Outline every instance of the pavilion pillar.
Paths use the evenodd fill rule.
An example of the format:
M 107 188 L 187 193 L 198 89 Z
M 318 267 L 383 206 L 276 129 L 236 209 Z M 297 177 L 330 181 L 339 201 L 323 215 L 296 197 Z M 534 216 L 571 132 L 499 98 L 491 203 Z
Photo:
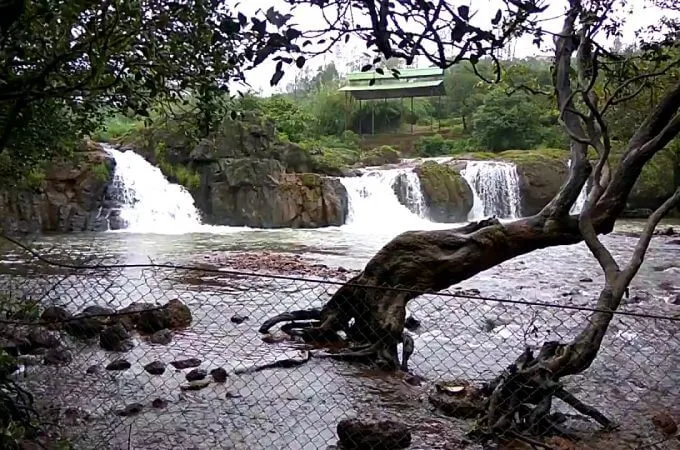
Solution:
M 372 114 L 371 121 L 371 134 L 374 135 L 375 133 L 375 100 L 371 102 L 372 106 L 371 110 Z
M 411 113 L 410 117 L 411 127 L 411 134 L 415 133 L 414 132 L 414 124 L 415 120 L 414 115 L 414 98 L 412 95 L 411 100 Z
M 363 117 L 362 112 L 363 114 L 362 105 L 362 101 L 363 100 L 359 99 L 359 134 L 361 137 L 362 133 L 362 119 Z

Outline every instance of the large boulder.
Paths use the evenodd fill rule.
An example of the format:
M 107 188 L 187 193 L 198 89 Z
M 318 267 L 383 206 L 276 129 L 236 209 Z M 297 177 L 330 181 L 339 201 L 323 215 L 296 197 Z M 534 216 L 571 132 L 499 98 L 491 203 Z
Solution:
M 366 166 L 379 166 L 389 164 L 394 164 L 400 162 L 400 153 L 392 147 L 388 145 L 384 145 L 362 153 L 360 160 L 360 163 Z
M 348 450 L 361 450 L 365 449 L 384 450 L 393 450 L 407 448 L 411 445 L 411 434 L 407 426 L 399 422 L 388 420 L 377 421 L 354 419 L 346 419 L 339 422 L 337 426 L 338 442 L 341 448 Z
M 100 146 L 90 141 L 87 141 L 76 151 L 72 159 L 52 162 L 41 183 L 32 190 L 0 190 L 0 228 L 9 233 L 58 232 L 105 230 L 108 226 L 106 214 L 102 214 L 101 208 L 104 203 L 107 188 L 112 181 L 115 162 Z
M 286 173 L 280 162 L 270 159 L 238 158 L 240 159 L 222 159 L 210 165 L 208 188 L 199 204 L 203 204 L 209 222 L 220 225 L 277 228 L 283 227 L 304 228 L 343 225 L 347 214 L 348 203 L 346 190 L 339 180 L 308 173 L 300 174 Z
M 192 317 L 190 309 L 178 299 L 172 299 L 163 307 L 152 309 L 146 309 L 140 312 L 136 325 L 137 329 L 141 332 L 152 334 L 160 331 L 166 329 L 172 330 L 186 328 L 192 323 Z
M 521 205 L 521 212 L 523 216 L 533 215 L 539 212 L 559 191 L 565 179 L 567 178 L 569 169 L 565 160 L 541 158 L 532 159 L 528 158 L 527 159 L 515 162 L 519 178 L 519 182 Z
M 436 222 L 458 222 L 465 221 L 473 205 L 473 192 L 465 180 L 454 168 L 431 161 L 427 161 L 415 169 L 419 177 L 422 191 L 429 218 Z

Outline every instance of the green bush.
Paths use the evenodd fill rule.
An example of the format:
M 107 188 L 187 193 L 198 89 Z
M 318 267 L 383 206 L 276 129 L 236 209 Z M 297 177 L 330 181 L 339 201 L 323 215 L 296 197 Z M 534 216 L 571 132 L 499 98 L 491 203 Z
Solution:
M 105 162 L 101 162 L 101 163 L 94 165 L 92 169 L 94 176 L 98 181 L 105 182 L 111 179 L 111 171 L 109 167 Z
M 431 157 L 449 154 L 450 148 L 449 143 L 439 133 L 432 136 L 426 136 L 420 139 L 415 145 L 415 149 L 418 156 L 427 157 Z
M 91 138 L 96 141 L 108 143 L 116 142 L 118 140 L 123 139 L 137 133 L 145 127 L 142 121 L 130 118 L 121 114 L 117 114 L 108 118 L 99 129 L 94 132 Z

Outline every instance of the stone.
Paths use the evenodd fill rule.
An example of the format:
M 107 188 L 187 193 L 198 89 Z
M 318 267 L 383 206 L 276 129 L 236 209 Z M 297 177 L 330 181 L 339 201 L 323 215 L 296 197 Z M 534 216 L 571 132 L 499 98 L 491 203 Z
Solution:
M 674 305 L 680 305 L 680 294 L 676 294 L 672 296 L 671 295 L 670 303 Z
M 160 409 L 166 408 L 169 405 L 169 401 L 161 398 L 157 398 L 153 400 L 151 404 L 153 408 Z
M 151 335 L 149 339 L 151 343 L 161 345 L 167 345 L 171 343 L 172 339 L 172 332 L 167 329 L 163 329 L 158 331 Z
M 173 367 L 174 367 L 179 370 L 182 370 L 188 368 L 192 368 L 197 367 L 201 364 L 201 360 L 197 358 L 187 358 L 189 359 L 177 360 L 170 363 Z
M 109 308 L 94 305 L 86 308 L 79 314 L 73 317 L 73 319 L 65 324 L 65 331 L 74 337 L 86 339 L 96 337 L 104 328 L 110 319 L 105 315 L 113 314 L 115 311 Z
M 465 179 L 454 168 L 432 161 L 427 161 L 414 169 L 420 180 L 422 194 L 427 210 L 425 211 L 431 220 L 437 222 L 461 222 L 466 220 L 469 213 L 472 208 L 474 199 L 472 190 Z M 405 175 L 403 179 L 395 184 L 395 192 L 401 203 L 410 208 L 408 199 L 411 194 L 407 191 L 409 186 L 406 182 Z
M 587 283 L 593 282 L 593 279 L 588 277 L 584 277 L 586 278 L 582 278 L 578 281 L 582 282 Z
M 34 328 L 28 333 L 27 337 L 33 349 L 40 348 L 54 348 L 60 346 L 59 334 L 42 328 Z
M 362 153 L 360 159 L 360 163 L 365 166 L 380 166 L 388 164 L 394 164 L 400 162 L 400 153 L 392 147 L 388 145 L 384 145 Z
M 228 375 L 225 369 L 220 367 L 220 368 L 211 369 L 210 374 L 214 381 L 218 383 L 222 383 L 226 382 Z
M 165 364 L 160 361 L 154 361 L 150 363 L 145 365 L 144 368 L 145 371 L 153 375 L 160 375 L 164 373 L 166 369 L 166 368 Z
M 149 309 L 140 312 L 139 319 L 137 323 L 137 329 L 142 332 L 149 333 L 154 333 L 166 329 L 174 330 L 188 327 L 192 321 L 192 316 L 189 308 L 178 299 L 173 299 L 161 308 Z
M 131 363 L 124 359 L 116 359 L 108 364 L 105 369 L 109 371 L 121 371 L 129 369 L 131 367 Z
M 676 421 L 669 413 L 662 411 L 654 414 L 651 418 L 651 420 L 656 429 L 666 436 L 674 436 L 678 431 L 678 426 Z
M 234 392 L 228 391 L 225 395 L 225 396 L 227 399 L 240 398 L 243 396 L 239 394 Z
M 50 329 L 59 329 L 63 328 L 65 321 L 71 318 L 71 314 L 65 308 L 58 306 L 50 306 L 45 309 L 42 313 L 40 317 L 40 321 L 45 322 L 47 327 Z
M 339 444 L 343 449 L 350 450 L 361 450 L 365 449 L 380 450 L 393 450 L 407 448 L 411 445 L 411 433 L 406 425 L 392 420 L 372 421 L 365 421 L 358 419 L 346 419 L 339 422 L 337 426 L 337 432 L 339 439 Z
M 118 321 L 124 325 L 128 330 L 132 330 L 137 328 L 140 318 L 141 312 L 150 309 L 156 308 L 159 306 L 152 303 L 134 302 L 118 311 L 119 314 L 125 314 L 118 316 Z
M 139 414 L 143 409 L 143 405 L 140 403 L 132 403 L 127 405 L 126 405 L 124 409 L 117 411 L 117 414 L 121 416 L 131 416 Z
M 230 320 L 231 322 L 236 324 L 240 324 L 246 321 L 250 317 L 239 315 L 238 314 L 233 316 L 232 316 Z
M 192 381 L 187 384 L 181 385 L 180 388 L 181 390 L 190 391 L 200 390 L 206 387 L 210 384 L 210 380 L 204 379 L 202 380 L 198 380 Z
M 207 371 L 203 369 L 193 369 L 187 373 L 185 377 L 187 381 L 191 382 L 193 381 L 202 380 L 206 378 L 207 376 Z
M 49 349 L 44 356 L 43 363 L 46 365 L 66 365 L 72 361 L 72 356 L 70 352 L 66 349 L 61 347 Z
M 410 316 L 405 319 L 404 327 L 410 331 L 414 331 L 420 327 L 421 325 L 421 321 L 412 316 Z
M 429 395 L 429 402 L 439 410 L 449 416 L 461 419 L 473 419 L 478 417 L 485 412 L 484 397 L 479 389 L 473 386 L 467 380 L 452 380 L 450 381 L 440 382 L 435 385 L 436 391 Z
M 119 352 L 123 352 L 131 350 L 134 345 L 131 339 L 131 335 L 121 323 L 118 323 L 107 327 L 100 333 L 100 347 L 105 350 Z
M 91 365 L 86 369 L 86 373 L 89 374 L 97 374 L 103 371 L 100 365 Z
M 668 241 L 668 244 L 673 245 L 680 245 L 680 239 L 676 239 Z

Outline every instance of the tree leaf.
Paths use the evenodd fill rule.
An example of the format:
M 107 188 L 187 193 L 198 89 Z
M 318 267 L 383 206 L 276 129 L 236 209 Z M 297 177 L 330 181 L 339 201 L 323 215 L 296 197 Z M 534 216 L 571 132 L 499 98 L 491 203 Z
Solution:
M 295 62 L 297 67 L 301 69 L 305 64 L 306 61 L 304 57 L 303 56 L 299 56 L 296 60 Z
M 460 5 L 457 10 L 460 17 L 465 20 L 469 20 L 469 7 L 466 5 Z
M 371 70 L 373 66 L 372 64 L 366 64 L 361 68 L 361 72 L 367 72 Z
M 282 78 L 284 74 L 284 71 L 282 70 L 276 70 L 270 81 L 270 84 L 272 87 L 278 84 L 278 83 Z
M 499 9 L 494 17 L 491 21 L 492 25 L 497 25 L 499 24 L 502 17 L 502 13 L 501 9 Z

